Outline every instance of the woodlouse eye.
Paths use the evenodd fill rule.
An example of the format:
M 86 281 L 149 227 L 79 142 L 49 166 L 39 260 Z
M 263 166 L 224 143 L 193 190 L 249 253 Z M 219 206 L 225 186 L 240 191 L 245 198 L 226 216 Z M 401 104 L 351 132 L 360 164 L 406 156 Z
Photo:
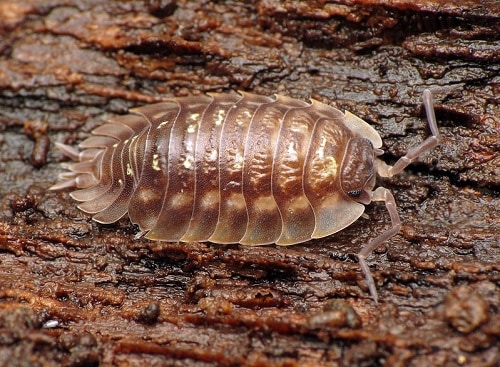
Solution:
M 341 186 L 344 191 L 349 197 L 357 199 L 362 196 L 363 190 L 368 189 L 370 191 L 374 175 L 374 151 L 373 146 L 370 140 L 363 138 L 352 138 L 348 144 L 342 166 L 341 175 Z
M 352 190 L 354 191 L 349 191 L 348 194 L 350 197 L 356 198 L 360 197 L 360 196 L 362 192 L 362 190 Z

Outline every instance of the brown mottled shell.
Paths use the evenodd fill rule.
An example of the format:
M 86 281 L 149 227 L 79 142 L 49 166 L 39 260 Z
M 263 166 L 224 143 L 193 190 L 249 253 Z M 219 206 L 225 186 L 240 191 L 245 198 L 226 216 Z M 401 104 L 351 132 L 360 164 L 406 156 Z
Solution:
M 61 181 L 52 188 L 79 187 L 70 195 L 81 203 L 79 209 L 92 214 L 95 220 L 102 223 L 113 223 L 127 213 L 148 239 L 168 241 L 204 241 L 253 245 L 270 244 L 289 245 L 332 234 L 346 227 L 360 217 L 364 210 L 363 200 L 354 199 L 363 188 L 373 189 L 373 148 L 381 148 L 382 142 L 377 132 L 362 120 L 348 112 L 343 112 L 314 100 L 310 103 L 281 96 L 269 97 L 246 93 L 231 93 L 173 99 L 131 110 L 131 114 L 114 118 L 93 131 L 93 135 L 80 144 L 81 152 L 59 143 L 58 148 L 78 162 L 67 164 L 68 172 L 61 175 Z

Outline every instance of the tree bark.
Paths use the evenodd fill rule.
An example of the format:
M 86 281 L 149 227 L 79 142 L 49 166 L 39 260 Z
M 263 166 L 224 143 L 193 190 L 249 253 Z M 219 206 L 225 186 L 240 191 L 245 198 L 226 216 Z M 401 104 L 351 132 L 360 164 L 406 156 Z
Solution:
M 139 1 L 0 0 L 0 365 L 11 366 L 182 366 L 423 366 L 495 366 L 499 359 L 500 177 L 500 5 L 494 0 L 451 2 L 439 0 L 372 0 L 282 1 L 275 0 L 216 2 L 160 0 Z M 382 301 L 377 305 L 371 300 L 355 255 L 361 247 L 390 225 L 384 205 L 375 203 L 366 207 L 367 216 L 333 236 L 290 247 L 223 246 L 206 243 L 168 243 L 133 239 L 137 231 L 126 217 L 112 225 L 100 225 L 77 209 L 68 192 L 47 191 L 61 171 L 62 154 L 53 149 L 53 141 L 76 145 L 108 117 L 126 113 L 129 108 L 177 96 L 234 90 L 243 90 L 268 95 L 277 93 L 305 100 L 312 98 L 358 115 L 377 129 L 383 137 L 386 163 L 391 163 L 429 135 L 420 97 L 426 87 L 433 92 L 443 142 L 400 175 L 379 182 L 393 192 L 403 224 L 402 231 L 368 259 Z

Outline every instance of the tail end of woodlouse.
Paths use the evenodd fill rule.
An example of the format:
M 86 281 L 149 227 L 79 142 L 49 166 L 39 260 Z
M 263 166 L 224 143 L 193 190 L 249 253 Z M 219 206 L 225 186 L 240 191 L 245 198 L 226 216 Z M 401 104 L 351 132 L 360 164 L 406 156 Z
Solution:
M 49 188 L 49 190 L 56 191 L 76 187 L 76 181 L 77 173 L 73 172 L 63 172 L 58 177 L 58 182 Z M 56 148 L 69 158 L 74 161 L 79 161 L 79 151 L 73 147 L 62 143 L 56 142 L 55 144 Z M 63 163 L 62 166 L 66 169 L 71 170 L 71 164 Z
M 49 190 L 53 191 L 57 191 L 76 187 L 76 179 L 62 179 L 60 175 L 59 177 L 59 181 L 54 185 L 49 188 Z
M 71 160 L 75 161 L 79 161 L 80 153 L 77 149 L 71 146 L 62 143 L 56 142 L 55 143 L 56 148 L 60 151 L 66 156 L 70 158 Z
M 96 158 L 100 157 L 102 150 L 98 149 L 87 149 L 81 152 L 77 149 L 68 145 L 56 142 L 56 148 L 76 163 L 63 163 L 62 166 L 70 172 L 61 173 L 58 177 L 58 182 L 48 189 L 53 191 L 71 188 L 87 188 L 96 185 L 99 181 L 96 174 Z

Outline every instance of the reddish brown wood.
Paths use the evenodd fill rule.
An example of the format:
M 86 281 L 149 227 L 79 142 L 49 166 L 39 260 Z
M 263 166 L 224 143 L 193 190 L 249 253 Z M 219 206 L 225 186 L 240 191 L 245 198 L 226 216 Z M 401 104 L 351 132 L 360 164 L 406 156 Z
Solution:
M 392 2 L 369 0 L 321 2 L 257 1 L 210 2 L 186 1 L 111 2 L 9 1 L 0 2 L 0 365 L 111 365 L 274 366 L 437 365 L 494 366 L 498 358 L 499 321 L 498 306 L 499 237 L 494 224 L 499 221 L 499 40 L 500 8 L 495 0 L 458 2 L 407 0 Z M 67 192 L 48 192 L 60 171 L 61 153 L 46 149 L 47 139 L 74 145 L 84 140 L 103 119 L 160 99 L 214 91 L 245 90 L 264 95 L 277 93 L 305 100 L 310 96 L 356 114 L 376 128 L 384 139 L 385 159 L 390 164 L 429 134 L 419 98 L 424 87 L 432 89 L 444 142 L 405 174 L 383 181 L 395 193 L 403 223 L 402 232 L 368 260 L 383 302 L 376 306 L 370 298 L 354 254 L 387 225 L 388 218 L 382 205 L 371 205 L 367 211 L 369 218 L 321 241 L 286 248 L 225 246 L 202 243 L 172 244 L 133 239 L 136 230 L 125 219 L 113 225 L 98 225 L 75 207 Z

